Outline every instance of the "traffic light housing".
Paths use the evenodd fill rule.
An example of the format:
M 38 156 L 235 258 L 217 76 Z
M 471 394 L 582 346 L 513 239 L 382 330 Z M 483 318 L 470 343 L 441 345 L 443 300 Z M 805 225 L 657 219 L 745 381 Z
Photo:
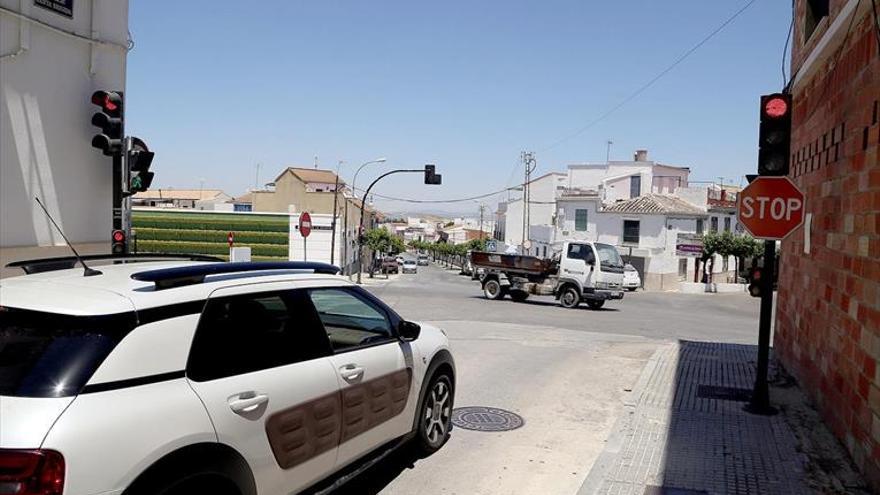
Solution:
M 130 174 L 129 187 L 127 195 L 132 195 L 149 189 L 154 177 L 154 173 L 149 171 L 152 162 L 154 157 L 154 153 L 150 151 L 144 141 L 136 137 L 131 138 L 132 146 L 128 151 L 127 162 Z
M 752 268 L 750 276 L 750 282 L 748 287 L 748 291 L 751 296 L 761 298 L 761 268 Z
M 113 230 L 111 236 L 111 250 L 112 254 L 117 255 L 121 255 L 127 253 L 126 244 L 126 233 L 122 230 Z
M 91 119 L 92 125 L 100 128 L 101 132 L 92 138 L 92 146 L 101 150 L 105 156 L 121 155 L 123 146 L 124 124 L 123 92 L 99 90 L 94 92 L 91 97 L 91 103 L 100 107 L 100 111 L 94 114 Z
M 438 185 L 442 183 L 442 174 L 435 174 L 436 166 L 432 164 L 425 164 L 425 176 L 424 183 L 430 185 Z
M 761 96 L 758 168 L 758 175 L 763 176 L 785 176 L 789 174 L 792 119 L 792 101 L 791 94 L 775 93 Z

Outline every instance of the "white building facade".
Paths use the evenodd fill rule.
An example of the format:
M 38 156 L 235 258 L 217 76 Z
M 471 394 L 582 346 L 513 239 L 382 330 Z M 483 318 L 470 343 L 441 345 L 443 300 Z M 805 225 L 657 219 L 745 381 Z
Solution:
M 68 253 L 66 248 L 52 248 L 64 243 L 33 199 L 39 197 L 69 238 L 85 252 L 109 252 L 112 223 L 111 159 L 91 147 L 91 140 L 97 129 L 89 123 L 91 116 L 98 108 L 90 103 L 90 95 L 98 89 L 125 90 L 128 41 L 128 0 L 65 1 L 61 0 L 0 0 L 0 198 L 0 260 L 4 263 L 25 257 L 54 256 Z

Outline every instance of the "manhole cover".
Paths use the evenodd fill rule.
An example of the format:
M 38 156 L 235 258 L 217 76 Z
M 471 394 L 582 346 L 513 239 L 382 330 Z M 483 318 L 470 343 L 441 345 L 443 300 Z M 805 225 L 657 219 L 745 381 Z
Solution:
M 505 431 L 513 430 L 523 426 L 524 422 L 523 418 L 512 412 L 501 409 L 489 407 L 475 407 L 464 407 L 454 409 L 452 415 L 452 422 L 456 427 L 471 430 L 490 432 Z

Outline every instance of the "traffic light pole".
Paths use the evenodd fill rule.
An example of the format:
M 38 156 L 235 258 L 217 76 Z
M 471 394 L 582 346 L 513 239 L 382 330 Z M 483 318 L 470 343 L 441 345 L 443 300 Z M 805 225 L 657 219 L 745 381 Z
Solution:
M 397 169 L 381 175 L 370 184 L 363 196 L 360 207 L 360 214 L 358 236 L 358 263 L 357 284 L 362 284 L 361 275 L 363 267 L 362 259 L 363 249 L 363 236 L 364 232 L 363 228 L 364 214 L 364 206 L 368 196 L 372 188 L 378 181 L 387 176 L 399 173 L 425 173 L 424 169 Z
M 758 354 L 755 384 L 750 402 L 746 407 L 747 412 L 762 415 L 773 415 L 779 412 L 770 405 L 768 378 L 770 337 L 773 309 L 773 288 L 776 259 L 776 242 L 772 240 L 764 240 L 764 264 L 760 281 L 761 285 L 761 300 L 759 322 L 759 331 Z

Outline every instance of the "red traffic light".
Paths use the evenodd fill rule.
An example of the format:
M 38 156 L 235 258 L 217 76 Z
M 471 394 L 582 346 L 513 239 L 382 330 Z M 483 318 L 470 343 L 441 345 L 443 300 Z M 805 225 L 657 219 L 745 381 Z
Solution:
M 785 116 L 789 110 L 789 105 L 787 100 L 780 96 L 774 96 L 767 100 L 764 105 L 764 114 L 771 118 L 780 118 Z
M 111 116 L 117 116 L 120 112 L 122 105 L 122 98 L 121 94 L 116 92 L 99 90 L 94 92 L 91 97 L 91 102 L 96 105 L 100 106 L 103 110 Z
M 112 238 L 113 242 L 118 243 L 124 242 L 125 240 L 125 233 L 121 230 L 114 230 L 112 234 Z

